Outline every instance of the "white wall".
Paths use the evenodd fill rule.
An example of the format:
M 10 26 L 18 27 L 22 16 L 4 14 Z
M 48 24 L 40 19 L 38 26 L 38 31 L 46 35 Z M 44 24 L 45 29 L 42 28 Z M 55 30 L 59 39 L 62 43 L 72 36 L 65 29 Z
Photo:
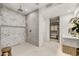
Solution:
M 25 42 L 26 38 L 26 31 L 24 30 L 26 30 L 25 26 L 26 28 L 25 17 L 26 16 L 23 16 L 7 8 L 3 7 L 1 10 L 1 15 L 2 13 L 1 20 L 1 30 L 0 28 L 1 32 L 0 35 L 1 33 L 1 45 L 2 47 L 11 46 L 19 44 L 23 42 Z
M 38 24 L 39 26 L 38 19 L 39 21 L 38 16 L 38 10 L 34 12 L 33 12 L 26 16 L 26 18 L 27 22 L 26 20 L 28 32 L 27 34 L 28 38 L 26 41 L 34 45 L 39 46 L 39 28 Z M 31 33 L 30 31 L 31 29 Z
M 43 45 L 43 43 L 45 39 L 44 40 L 45 32 L 45 22 L 44 18 L 40 13 L 39 15 L 39 46 Z
M 74 17 L 74 14 L 72 13 L 68 14 L 65 15 L 61 16 L 60 17 L 60 38 L 62 38 L 62 36 L 70 36 L 70 34 L 68 32 L 69 27 L 69 23 L 70 19 Z
M 45 15 L 41 14 L 43 13 L 41 12 L 45 10 L 41 9 L 39 11 L 39 46 L 42 46 L 44 43 L 49 41 L 50 39 L 49 40 L 50 32 L 50 26 L 49 28 L 50 25 L 49 20 L 50 22 L 49 18 L 45 17 Z

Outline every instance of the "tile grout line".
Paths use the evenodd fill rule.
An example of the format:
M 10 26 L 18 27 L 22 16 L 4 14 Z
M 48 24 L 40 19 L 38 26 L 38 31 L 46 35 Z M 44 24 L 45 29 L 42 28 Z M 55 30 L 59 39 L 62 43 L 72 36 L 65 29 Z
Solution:
M 18 26 L 6 25 L 1 25 L 1 27 L 10 27 L 21 28 L 27 28 L 24 26 Z

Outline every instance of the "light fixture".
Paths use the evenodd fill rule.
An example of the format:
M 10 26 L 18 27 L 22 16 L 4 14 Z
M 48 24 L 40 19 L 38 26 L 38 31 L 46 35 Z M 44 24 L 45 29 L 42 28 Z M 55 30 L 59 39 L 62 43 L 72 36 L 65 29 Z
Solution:
M 26 12 L 28 9 L 25 9 Z
M 50 3 L 46 5 L 47 8 L 52 6 L 54 4 Z
M 37 5 L 39 5 L 39 3 L 34 3 Z
M 22 5 L 20 3 L 20 6 L 18 10 L 18 11 L 23 12 Z

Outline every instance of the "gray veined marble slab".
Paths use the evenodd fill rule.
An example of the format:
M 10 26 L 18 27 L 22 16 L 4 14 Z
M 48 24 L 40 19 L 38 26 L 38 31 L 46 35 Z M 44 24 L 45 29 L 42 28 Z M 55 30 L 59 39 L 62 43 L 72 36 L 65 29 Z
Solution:
M 25 30 L 26 25 L 25 16 L 19 14 L 13 11 L 3 7 L 0 12 L 1 12 L 2 15 L 0 17 L 0 32 L 1 40 L 0 38 L 1 44 L 0 44 L 2 49 L 2 47 L 10 46 L 13 46 L 18 44 L 21 43 L 25 42 L 26 36 L 26 28 Z
M 24 28 L 20 28 L 8 27 L 1 27 L 1 43 L 2 47 L 4 47 L 16 45 L 20 43 L 25 42 L 26 37 L 25 33 L 26 35 L 25 30 Z
M 6 8 L 2 8 L 1 12 L 2 16 L 1 24 L 4 25 L 17 26 L 26 26 L 25 21 L 25 17 L 24 16 L 10 10 Z

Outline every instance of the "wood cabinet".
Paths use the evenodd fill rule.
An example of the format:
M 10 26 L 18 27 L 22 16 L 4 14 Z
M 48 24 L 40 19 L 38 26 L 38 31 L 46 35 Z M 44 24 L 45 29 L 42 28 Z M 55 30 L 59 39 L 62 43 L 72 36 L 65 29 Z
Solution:
M 73 56 L 79 56 L 79 48 L 69 46 L 65 45 L 62 44 L 62 48 L 63 52 L 69 54 Z

